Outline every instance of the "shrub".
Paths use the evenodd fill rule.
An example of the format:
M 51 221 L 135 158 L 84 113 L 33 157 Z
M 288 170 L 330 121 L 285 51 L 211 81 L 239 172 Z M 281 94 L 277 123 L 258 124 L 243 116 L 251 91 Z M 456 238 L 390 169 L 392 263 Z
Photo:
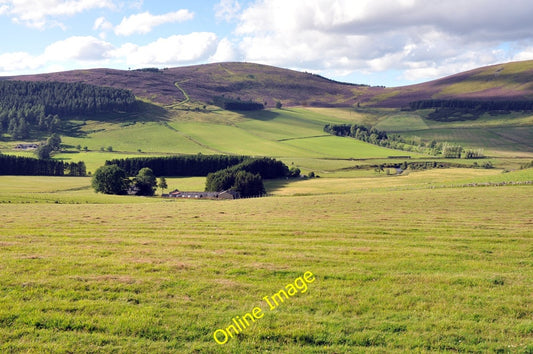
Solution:
M 100 192 L 106 194 L 112 194 L 121 195 L 126 193 L 129 184 L 125 171 L 116 165 L 107 165 L 101 167 L 96 170 L 92 179 L 92 186 L 96 192 Z

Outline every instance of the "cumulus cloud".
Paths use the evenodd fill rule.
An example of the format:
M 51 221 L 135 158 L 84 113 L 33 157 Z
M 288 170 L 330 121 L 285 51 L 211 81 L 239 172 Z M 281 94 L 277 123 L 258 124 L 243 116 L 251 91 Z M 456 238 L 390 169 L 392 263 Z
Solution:
M 235 32 L 241 39 L 240 49 L 244 55 L 245 60 L 325 72 L 332 71 L 340 72 L 405 70 L 405 79 L 416 80 L 430 78 L 443 73 L 452 73 L 459 68 L 467 69 L 504 60 L 506 56 L 494 49 L 503 41 L 517 41 L 527 39 L 533 31 L 533 22 L 529 18 L 533 10 L 533 3 L 523 0 L 509 0 L 504 4 L 495 0 L 473 0 L 466 2 L 459 0 L 438 1 L 434 0 L 291 0 L 259 0 L 241 11 Z M 520 58 L 532 58 L 526 49 Z
M 223 38 L 223 39 L 219 41 L 217 46 L 216 51 L 207 61 L 211 63 L 217 62 L 238 61 L 238 54 L 236 49 L 232 43 L 227 38 Z
M 113 28 L 113 25 L 108 21 L 107 21 L 105 17 L 100 17 L 96 19 L 93 26 L 93 30 L 109 30 Z
M 93 30 L 98 31 L 100 31 L 99 37 L 104 40 L 107 36 L 107 32 L 113 28 L 113 25 L 108 21 L 107 21 L 105 17 L 100 17 L 95 20 L 93 27 Z
M 139 34 L 145 34 L 151 32 L 153 28 L 164 23 L 181 22 L 193 19 L 194 14 L 186 9 L 182 9 L 177 11 L 161 15 L 153 15 L 148 12 L 132 15 L 128 17 L 124 17 L 119 25 L 115 29 L 115 34 L 124 36 L 128 36 L 136 33 Z
M 28 53 L 24 52 L 15 52 L 9 53 L 0 54 L 0 73 L 3 75 L 8 75 L 13 73 L 22 72 L 29 70 L 34 70 L 39 67 L 42 63 L 41 59 L 33 56 Z
M 43 29 L 49 24 L 63 26 L 54 18 L 65 16 L 71 16 L 91 9 L 114 8 L 112 0 L 41 0 L 37 1 L 25 0 L 2 0 L 3 5 L 0 8 L 0 14 L 7 15 L 11 17 L 14 22 L 21 23 L 34 28 Z
M 115 58 L 125 61 L 128 65 L 135 66 L 159 66 L 163 65 L 167 66 L 180 65 L 206 60 L 216 51 L 218 42 L 216 34 L 207 32 L 194 32 L 187 35 L 174 35 L 167 38 L 161 38 L 151 43 L 144 46 L 140 46 L 130 43 L 128 43 L 113 51 L 111 55 Z
M 56 42 L 46 47 L 43 55 L 46 61 L 60 61 L 73 60 L 89 62 L 100 61 L 109 57 L 109 53 L 114 47 L 109 43 L 91 36 L 73 36 L 61 41 Z
M 215 15 L 218 19 L 222 19 L 228 22 L 236 18 L 241 9 L 240 3 L 236 0 L 222 0 L 214 6 Z
M 0 54 L 0 74 L 5 75 L 23 74 L 33 71 L 40 71 L 61 70 L 67 68 L 74 68 L 82 66 L 92 66 L 95 64 L 99 65 L 109 60 L 114 47 L 109 43 L 91 36 L 74 36 L 63 40 L 55 42 L 47 46 L 43 52 L 35 55 L 25 52 L 17 52 Z
M 0 16 L 39 29 L 63 25 L 59 22 L 66 17 L 97 9 L 111 9 L 137 13 L 123 17 L 120 23 L 110 24 L 111 14 L 96 18 L 92 27 L 94 36 L 72 37 L 50 44 L 40 55 L 21 52 L 0 54 L 0 72 L 42 70 L 56 64 L 68 67 L 112 64 L 116 67 L 135 66 L 169 66 L 207 62 L 242 60 L 262 63 L 318 73 L 342 80 L 342 75 L 350 75 L 350 82 L 360 73 L 364 76 L 368 74 L 384 77 L 390 73 L 397 76 L 391 81 L 423 81 L 485 65 L 512 60 L 533 59 L 533 22 L 529 18 L 533 10 L 533 2 L 525 0 L 507 0 L 504 5 L 498 0 L 366 0 L 257 0 L 251 1 L 229 0 L 217 0 L 212 8 L 215 19 L 229 22 L 234 26 L 233 32 L 217 35 L 211 32 L 197 32 L 155 39 L 162 36 L 153 32 L 149 44 L 129 43 L 123 37 L 135 34 L 147 34 L 164 23 L 179 23 L 192 20 L 196 15 L 187 9 L 157 15 L 139 10 L 143 0 L 127 2 L 112 0 L 0 0 Z M 108 42 L 106 38 L 111 32 L 121 37 Z M 230 26 L 223 24 L 220 29 L 225 30 Z M 357 82 L 373 83 L 365 80 Z
M 44 72 L 52 70 L 61 70 L 109 65 L 121 67 L 129 66 L 134 67 L 147 67 L 176 66 L 218 60 L 232 60 L 234 52 L 232 44 L 226 39 L 219 40 L 215 33 L 205 32 L 194 32 L 186 35 L 175 35 L 165 38 L 160 38 L 146 45 L 142 46 L 132 43 L 127 43 L 117 47 L 106 41 L 92 36 L 74 36 L 52 43 L 40 54 L 34 55 L 24 52 L 17 52 L 0 54 L 0 75 L 6 75 L 24 74 L 30 72 Z

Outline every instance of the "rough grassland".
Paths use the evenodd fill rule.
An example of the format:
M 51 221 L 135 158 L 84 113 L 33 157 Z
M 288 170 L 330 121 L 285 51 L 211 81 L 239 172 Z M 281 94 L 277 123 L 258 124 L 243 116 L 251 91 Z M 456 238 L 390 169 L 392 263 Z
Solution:
M 497 187 L 400 191 L 370 191 L 341 195 L 298 197 L 277 197 L 220 202 L 202 201 L 178 201 L 170 203 L 87 205 L 0 204 L 2 227 L 0 242 L 0 352 L 55 352 L 260 352 L 265 351 L 288 352 L 532 351 L 533 319 L 533 266 L 532 229 L 533 189 L 528 186 Z M 250 311 L 255 306 L 263 307 L 265 316 L 224 345 L 215 344 L 212 336 L 215 329 L 229 327 L 232 318 Z M 271 312 L 260 298 L 275 293 L 308 270 L 317 276 L 306 293 L 293 296 Z
M 494 116 L 486 115 L 475 121 L 444 123 L 427 120 L 425 116 L 430 111 L 406 112 L 389 109 L 306 108 L 275 109 L 258 112 L 236 113 L 208 107 L 199 111 L 171 110 L 157 121 L 135 116 L 135 123 L 126 117 L 117 118 L 110 117 L 110 122 L 88 120 L 74 136 L 62 136 L 64 144 L 69 146 L 68 151 L 54 156 L 67 162 L 84 160 L 88 170 L 92 172 L 108 159 L 139 155 L 190 154 L 240 154 L 275 157 L 287 161 L 301 161 L 298 167 L 305 171 L 331 171 L 345 167 L 346 162 L 341 159 L 384 158 L 395 155 L 409 155 L 415 158 L 423 156 L 414 152 L 397 151 L 371 145 L 352 139 L 330 136 L 322 132 L 326 123 L 353 123 L 364 124 L 400 134 L 405 137 L 416 137 L 428 142 L 434 139 L 441 142 L 459 143 L 466 148 L 482 148 L 487 156 L 533 158 L 533 116 L 521 113 Z M 13 149 L 17 142 L 0 142 L 0 147 L 4 153 L 34 156 L 31 152 L 20 152 Z M 515 168 L 525 161 L 519 161 L 508 165 L 496 164 L 500 167 Z M 89 152 L 80 152 L 75 149 L 77 145 L 89 147 Z M 101 152 L 99 148 L 113 147 L 113 153 Z
M 361 124 L 366 124 L 391 133 L 397 133 L 405 137 L 418 137 L 429 143 L 433 138 L 438 142 L 447 142 L 459 144 L 466 148 L 482 148 L 488 156 L 533 156 L 533 117 L 530 113 L 516 112 L 500 115 L 483 114 L 480 118 L 472 121 L 438 122 L 427 119 L 427 115 L 434 110 L 424 110 L 413 112 L 402 112 L 397 110 L 373 109 L 359 110 L 355 112 L 350 112 L 344 109 L 320 108 L 307 108 L 311 111 L 322 114 L 328 114 L 338 119 L 344 119 Z

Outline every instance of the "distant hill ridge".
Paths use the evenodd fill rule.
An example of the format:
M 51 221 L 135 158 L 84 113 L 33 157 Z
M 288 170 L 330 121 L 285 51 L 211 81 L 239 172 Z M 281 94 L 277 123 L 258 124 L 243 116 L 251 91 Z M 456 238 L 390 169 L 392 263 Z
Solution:
M 533 100 L 533 60 L 494 65 L 476 69 L 421 84 L 400 87 L 388 88 L 338 82 L 318 75 L 258 64 L 230 62 L 161 69 L 148 68 L 137 70 L 91 69 L 32 75 L 2 77 L 6 80 L 77 82 L 131 90 L 136 96 L 163 105 L 172 105 L 180 102 L 193 101 L 209 103 L 219 96 L 265 103 L 267 108 L 276 106 L 276 102 L 280 102 L 285 106 L 308 106 L 331 107 L 352 106 L 358 104 L 367 106 L 399 108 L 408 106 L 410 102 L 433 99 L 514 100 Z

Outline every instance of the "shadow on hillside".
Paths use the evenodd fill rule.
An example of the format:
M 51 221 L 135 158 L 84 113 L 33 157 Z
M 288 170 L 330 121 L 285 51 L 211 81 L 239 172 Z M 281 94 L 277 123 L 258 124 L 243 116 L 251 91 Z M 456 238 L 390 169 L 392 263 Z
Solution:
M 59 134 L 71 137 L 81 138 L 87 136 L 87 132 L 86 132 L 80 129 L 86 124 L 72 121 L 63 121 L 62 124 L 60 131 L 59 129 Z
M 280 116 L 280 114 L 274 111 L 266 110 L 262 110 L 258 111 L 240 111 L 239 113 L 244 117 L 251 119 L 262 121 L 269 121 L 274 119 Z
M 271 194 L 276 192 L 285 188 L 290 184 L 294 182 L 300 181 L 303 179 L 297 178 L 281 178 L 283 179 L 265 180 L 264 179 L 264 183 L 267 194 Z
M 88 120 L 102 123 L 105 122 L 114 124 L 118 124 L 124 127 L 141 122 L 165 122 L 171 120 L 167 110 L 157 105 L 142 101 L 138 101 L 138 106 L 136 110 L 131 112 L 113 112 L 82 116 L 72 117 L 62 122 L 62 126 L 60 130 L 60 134 L 72 137 L 81 138 L 85 137 L 89 134 L 96 132 L 94 131 L 82 130 Z

